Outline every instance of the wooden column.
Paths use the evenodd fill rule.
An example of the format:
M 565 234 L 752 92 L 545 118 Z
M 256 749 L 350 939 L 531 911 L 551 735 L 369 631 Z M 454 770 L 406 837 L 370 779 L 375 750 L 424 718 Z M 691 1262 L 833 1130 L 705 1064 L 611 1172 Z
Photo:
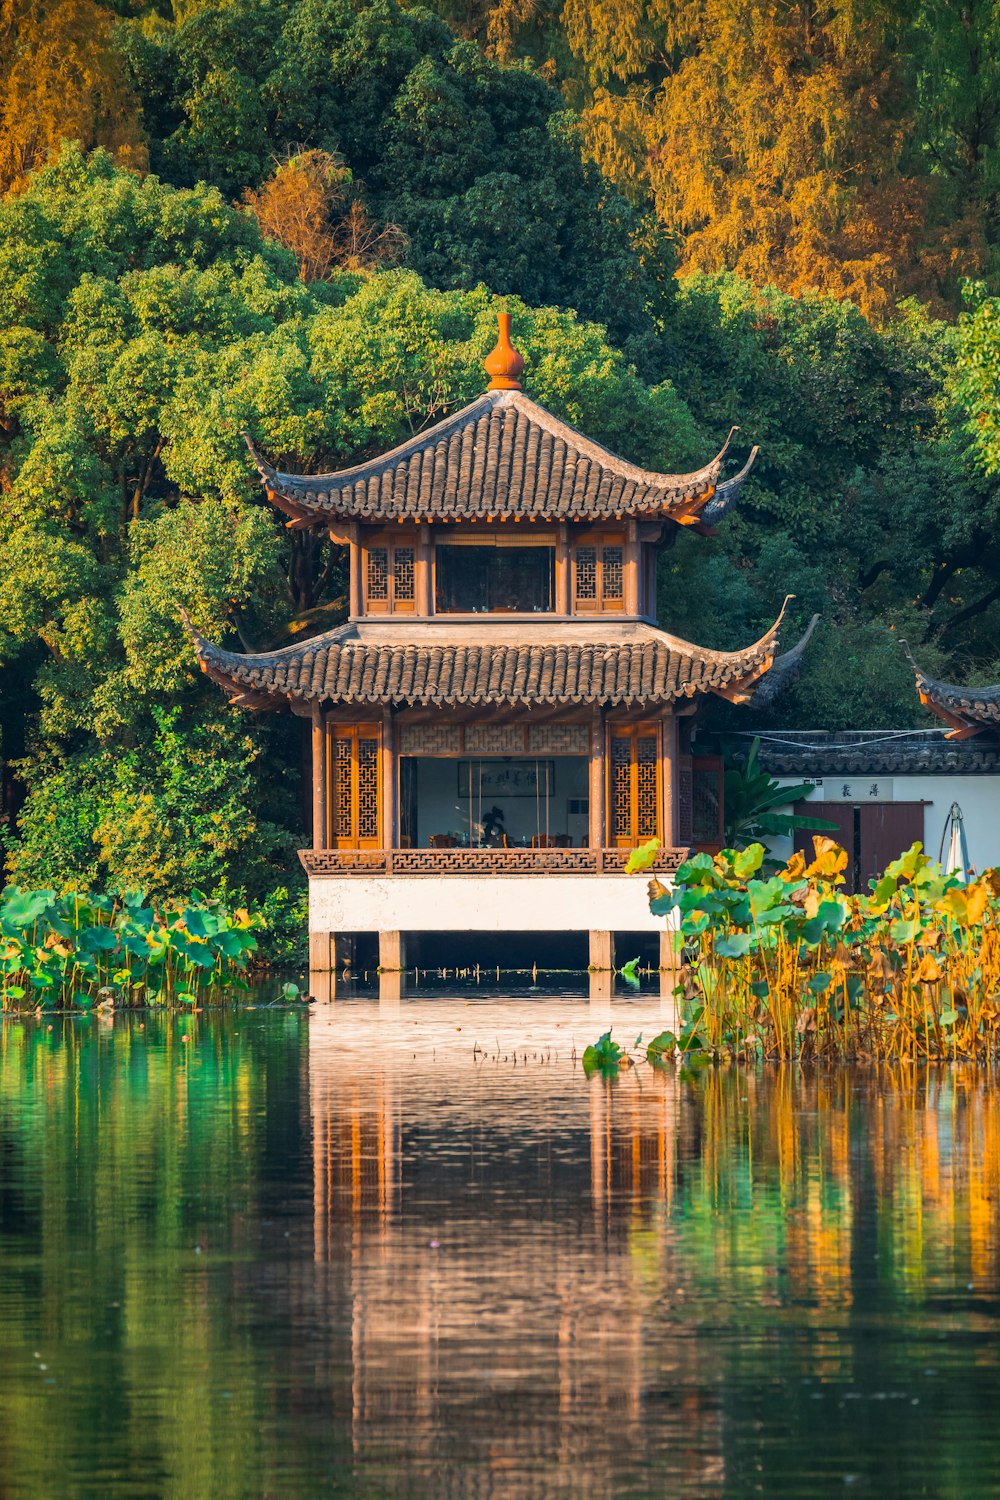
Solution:
M 382 725 L 382 847 L 392 850 L 397 846 L 397 827 L 396 732 L 395 720 L 392 709 L 388 705 L 383 708 Z
M 633 616 L 639 614 L 639 569 L 640 545 L 637 538 L 637 529 L 635 521 L 630 521 L 627 528 L 624 561 L 624 604 L 625 614 Z
M 350 617 L 357 617 L 362 614 L 363 604 L 362 575 L 361 577 L 362 561 L 360 529 L 356 524 L 351 527 L 352 538 L 350 542 Z
M 417 532 L 417 543 L 415 563 L 415 591 L 416 613 L 421 616 L 429 616 L 433 614 L 432 566 L 431 555 L 431 539 L 429 526 L 419 525 Z
M 321 709 L 316 704 L 312 711 L 311 733 L 312 747 L 312 848 L 318 851 L 327 847 L 327 774 L 326 729 Z
M 662 748 L 662 782 L 661 787 L 662 809 L 662 840 L 665 847 L 676 848 L 679 844 L 677 783 L 679 748 L 679 726 L 677 718 L 672 713 L 663 719 L 661 736 Z
M 603 850 L 605 838 L 605 734 L 602 710 L 595 706 L 591 723 L 589 777 L 589 848 L 598 851 Z
M 555 562 L 555 582 L 556 588 L 555 609 L 558 614 L 571 615 L 571 559 L 567 523 L 561 523 L 558 529 Z

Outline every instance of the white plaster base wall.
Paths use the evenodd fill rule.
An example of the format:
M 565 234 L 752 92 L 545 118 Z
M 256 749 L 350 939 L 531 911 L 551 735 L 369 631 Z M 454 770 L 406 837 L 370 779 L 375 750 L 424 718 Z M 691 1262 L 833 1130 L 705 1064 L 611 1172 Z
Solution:
M 664 919 L 650 914 L 646 892 L 647 876 L 605 875 L 524 875 L 502 878 L 488 876 L 406 877 L 359 877 L 313 876 L 310 880 L 309 931 L 323 933 L 380 931 L 487 932 L 608 930 L 622 932 L 663 931 Z

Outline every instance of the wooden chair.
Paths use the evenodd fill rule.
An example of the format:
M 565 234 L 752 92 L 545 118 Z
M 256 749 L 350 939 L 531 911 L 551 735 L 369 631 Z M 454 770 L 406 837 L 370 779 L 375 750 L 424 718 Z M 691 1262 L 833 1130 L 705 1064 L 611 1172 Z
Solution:
M 451 834 L 436 834 L 430 836 L 429 841 L 430 848 L 453 848 L 457 847 L 457 841 Z
M 531 848 L 545 849 L 550 848 L 570 848 L 571 844 L 569 836 L 565 834 L 547 835 L 537 834 L 532 837 Z

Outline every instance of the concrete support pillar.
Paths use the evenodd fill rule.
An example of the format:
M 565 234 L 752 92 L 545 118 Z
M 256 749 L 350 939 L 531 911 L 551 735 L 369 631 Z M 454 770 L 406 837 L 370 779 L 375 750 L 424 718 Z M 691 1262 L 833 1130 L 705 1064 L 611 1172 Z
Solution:
M 334 965 L 334 934 L 326 932 L 309 931 L 309 971 L 330 972 Z
M 610 971 L 614 968 L 615 949 L 613 932 L 602 930 L 589 930 L 589 966 L 591 970 Z
M 309 967 L 311 972 L 328 972 L 353 966 L 355 940 L 353 934 L 318 931 L 309 931 Z
M 405 944 L 403 932 L 398 931 L 380 931 L 378 935 L 379 947 L 379 970 L 402 970 L 405 966 Z
M 659 967 L 661 971 L 676 972 L 679 966 L 679 955 L 675 953 L 673 946 L 674 930 L 670 928 L 664 928 L 659 935 Z
M 326 754 L 326 728 L 320 708 L 315 706 L 312 713 L 311 735 L 312 751 L 312 846 L 315 851 L 325 849 L 327 841 L 327 777 Z

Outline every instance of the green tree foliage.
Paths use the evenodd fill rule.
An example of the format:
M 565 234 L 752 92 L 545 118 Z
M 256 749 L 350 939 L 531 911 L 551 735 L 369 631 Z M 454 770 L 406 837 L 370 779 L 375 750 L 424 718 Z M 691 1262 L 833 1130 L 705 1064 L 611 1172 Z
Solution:
M 997 619 L 996 490 L 979 470 L 955 412 L 953 385 L 963 334 L 910 308 L 884 330 L 874 329 L 850 303 L 756 289 L 730 276 L 684 279 L 672 328 L 675 356 L 670 370 L 701 430 L 718 430 L 735 419 L 763 451 L 736 510 L 710 545 L 701 537 L 681 536 L 665 557 L 661 579 L 661 614 L 690 639 L 716 640 L 721 629 L 729 646 L 754 638 L 786 589 L 796 594 L 792 620 L 802 626 L 815 610 L 824 620 L 807 654 L 800 682 L 772 711 L 784 722 L 833 727 L 875 727 L 912 721 L 913 678 L 898 643 L 905 637 L 930 669 L 964 676 L 970 657 L 992 661 Z
M 489 292 L 430 291 L 411 269 L 305 287 L 292 257 L 262 236 L 253 215 L 230 207 L 213 188 L 175 189 L 69 148 L 19 196 L 0 205 L 0 305 L 4 310 L 0 385 L 0 542 L 6 569 L 0 600 L 0 698 L 16 723 L 23 808 L 7 842 L 11 868 L 23 883 L 99 880 L 157 891 L 247 885 L 255 895 L 286 879 L 302 822 L 297 801 L 302 722 L 286 716 L 233 717 L 197 669 L 176 608 L 183 602 L 206 635 L 258 650 L 315 621 L 343 588 L 339 554 L 327 541 L 287 533 L 265 502 L 241 435 L 245 430 L 280 461 L 313 469 L 345 464 L 391 446 L 482 390 L 482 360 L 496 339 L 495 304 Z M 511 302 L 537 397 L 613 446 L 653 465 L 692 464 L 704 455 L 704 437 L 669 382 L 647 387 L 599 328 L 568 313 Z
M 579 114 L 588 154 L 636 205 L 653 202 L 664 227 L 679 238 L 681 265 L 687 270 L 734 270 L 757 283 L 772 282 L 795 292 L 813 289 L 851 298 L 879 319 L 889 315 L 897 297 L 915 293 L 954 310 L 964 274 L 1000 275 L 998 201 L 998 128 L 1000 124 L 1000 12 L 994 0 L 850 0 L 822 6 L 811 0 L 708 0 L 696 5 L 687 0 L 490 0 L 484 5 L 439 0 L 439 11 L 499 59 L 529 58 L 559 82 Z
M 118 28 L 134 91 L 141 98 L 153 169 L 182 187 L 204 179 L 232 198 L 259 188 L 291 151 L 338 152 L 359 190 L 362 183 L 375 221 L 399 226 L 408 241 L 408 263 L 436 286 L 470 288 L 481 282 L 536 304 L 568 305 L 608 326 L 613 338 L 649 364 L 654 357 L 653 334 L 670 304 L 672 256 L 635 211 L 582 159 L 572 124 L 551 87 L 526 67 L 500 67 L 428 11 L 387 0 L 233 0 L 190 10 L 178 23 L 148 18 Z

